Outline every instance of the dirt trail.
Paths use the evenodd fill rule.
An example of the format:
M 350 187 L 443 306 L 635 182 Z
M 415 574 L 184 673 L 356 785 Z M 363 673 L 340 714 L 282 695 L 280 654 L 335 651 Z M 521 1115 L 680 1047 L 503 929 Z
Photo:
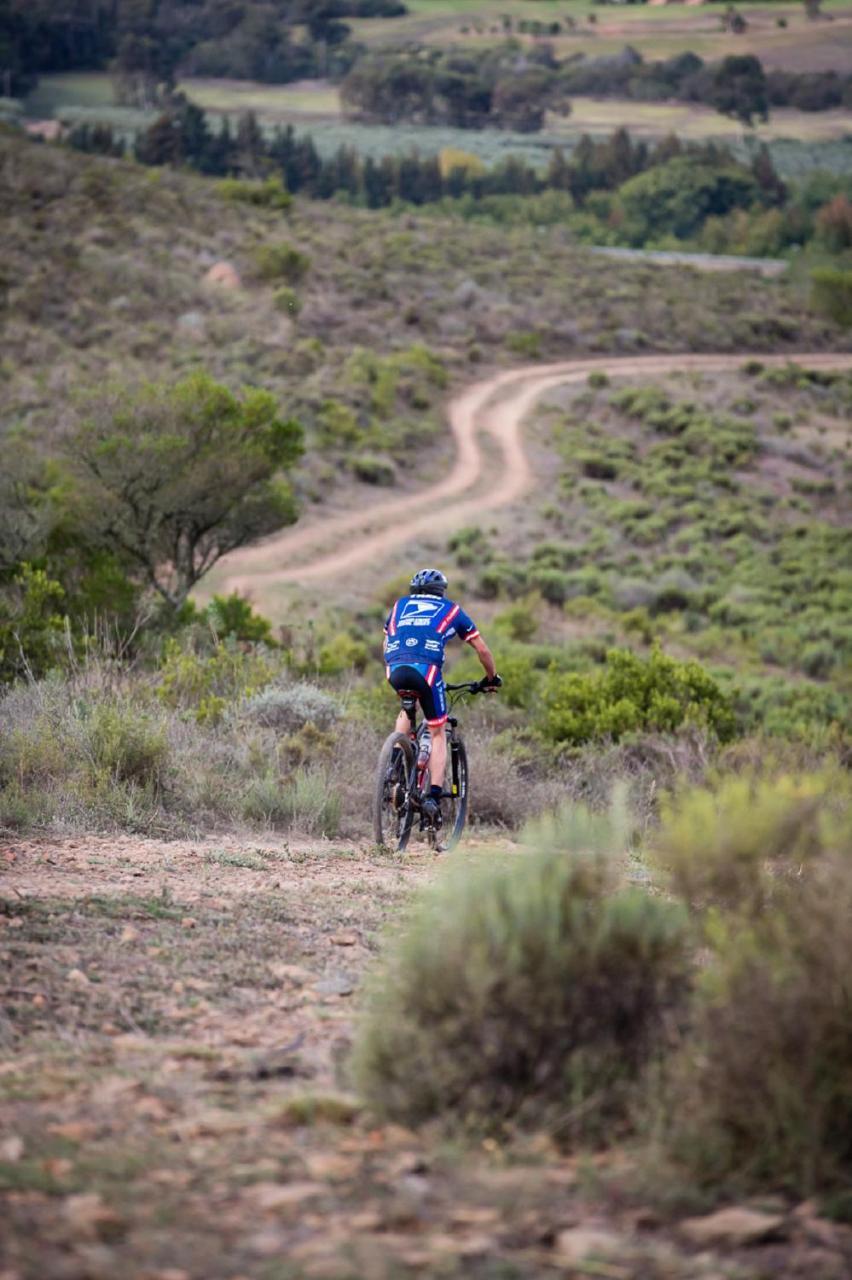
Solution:
M 448 418 L 457 448 L 456 460 L 444 479 L 418 493 L 377 502 L 368 508 L 308 523 L 231 554 L 222 563 L 225 575 L 218 588 L 251 595 L 282 582 L 304 583 L 341 576 L 360 565 L 398 555 L 405 541 L 435 528 L 435 510 L 439 507 L 441 530 L 468 523 L 472 517 L 514 504 L 533 486 L 534 477 L 524 449 L 521 429 L 524 418 L 542 394 L 559 385 L 583 383 L 594 370 L 606 371 L 610 377 L 646 378 L 684 370 L 719 371 L 739 368 L 747 354 L 716 355 L 654 355 L 622 358 L 600 357 L 529 366 L 496 374 L 465 389 L 448 404 Z M 814 368 L 852 368 L 851 354 L 808 353 L 792 355 L 760 355 L 765 365 L 782 365 L 792 360 Z M 500 470 L 495 480 L 486 482 L 482 437 L 499 456 Z

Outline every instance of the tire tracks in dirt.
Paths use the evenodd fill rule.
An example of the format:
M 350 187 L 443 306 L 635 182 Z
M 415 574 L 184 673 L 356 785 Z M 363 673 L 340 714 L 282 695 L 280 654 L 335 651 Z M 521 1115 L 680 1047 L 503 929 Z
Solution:
M 738 369 L 747 358 L 759 359 L 767 367 L 793 362 L 815 369 L 852 369 L 852 353 L 820 353 L 767 355 L 743 352 L 735 354 L 690 354 L 584 358 L 517 368 L 493 375 L 464 389 L 449 402 L 447 414 L 458 454 L 446 477 L 419 492 L 378 502 L 370 507 L 297 526 L 250 547 L 232 553 L 221 562 L 218 589 L 250 595 L 282 583 L 308 584 L 327 579 L 341 578 L 361 565 L 397 556 L 405 542 L 434 530 L 438 519 L 442 533 L 469 522 L 471 518 L 516 504 L 534 485 L 535 478 L 523 444 L 522 423 L 541 395 L 559 386 L 582 383 L 596 370 L 613 377 L 641 379 L 683 371 L 722 372 Z M 496 478 L 487 477 L 482 441 L 499 455 L 500 468 Z

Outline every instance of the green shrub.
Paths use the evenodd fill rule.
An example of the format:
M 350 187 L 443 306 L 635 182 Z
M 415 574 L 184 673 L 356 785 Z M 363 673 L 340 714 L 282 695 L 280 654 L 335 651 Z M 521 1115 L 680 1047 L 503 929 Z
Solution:
M 812 304 L 817 311 L 827 316 L 843 327 L 852 327 L 852 270 L 827 266 L 815 269 L 812 273 Z
M 242 814 L 244 818 L 277 826 L 292 827 L 305 834 L 335 836 L 340 826 L 341 798 L 326 772 L 321 769 L 300 769 L 287 781 L 270 774 L 252 779 L 245 791 L 242 801 Z
M 63 587 L 42 569 L 23 564 L 14 579 L 16 599 L 10 607 L 0 597 L 0 684 L 28 674 L 39 676 L 67 656 L 64 618 L 59 610 L 65 599 Z
M 391 461 L 384 458 L 369 454 L 362 454 L 354 458 L 352 462 L 352 469 L 357 478 L 369 484 L 384 486 L 389 486 L 395 483 L 397 476 L 396 469 Z
M 764 1190 L 804 1197 L 819 1193 L 849 1198 L 852 1181 L 852 1020 L 849 1015 L 849 975 L 852 970 L 852 788 L 847 775 L 840 774 L 756 780 L 742 777 L 724 779 L 716 788 L 689 792 L 668 806 L 655 844 L 659 861 L 670 871 L 673 885 L 693 907 L 705 947 L 688 1037 L 668 1071 L 664 1101 L 664 1142 L 676 1169 L 700 1185 L 733 1194 Z
M 529 582 L 541 595 L 544 599 L 553 604 L 562 604 L 575 597 L 595 595 L 601 590 L 602 579 L 598 571 L 591 567 L 567 573 L 557 569 L 532 567 L 529 573 Z
M 271 774 L 267 774 L 250 779 L 243 793 L 241 801 L 241 816 L 251 822 L 262 822 L 270 825 L 285 824 L 290 816 L 290 810 L 284 789 L 279 778 Z
M 354 672 L 361 673 L 365 671 L 373 656 L 368 645 L 345 632 L 340 632 L 335 638 L 320 648 L 318 663 L 318 673 L 323 676 L 331 676 Z
M 38 825 L 43 815 L 40 793 L 28 791 L 17 781 L 13 781 L 4 786 L 0 786 L 0 832 L 4 831 L 25 832 Z
M 814 684 L 804 681 L 791 682 L 786 676 L 762 676 L 741 679 L 734 698 L 738 722 L 747 730 L 760 730 L 769 736 L 811 742 L 816 745 L 839 746 L 852 742 L 849 727 L 852 723 L 852 697 L 847 691 L 824 684 Z
M 541 354 L 541 347 L 542 339 L 539 333 L 531 331 L 520 331 L 508 334 L 505 340 L 506 346 L 511 353 L 530 358 L 539 358 Z
M 699 725 L 713 731 L 723 742 L 733 735 L 735 723 L 731 705 L 713 678 L 696 662 L 679 662 L 665 655 L 656 646 L 648 658 L 642 658 L 626 650 L 610 649 L 603 669 L 589 673 L 553 673 L 546 684 L 543 695 L 545 733 L 554 741 L 577 745 L 598 737 L 610 737 L 616 741 L 625 734 L 640 730 L 671 732 L 686 724 Z
M 301 301 L 297 293 L 289 286 L 285 285 L 276 289 L 273 296 L 273 302 L 277 310 L 286 314 L 295 319 L 301 311 Z
M 199 653 L 172 638 L 166 644 L 156 692 L 159 699 L 168 707 L 189 709 L 199 712 L 205 703 L 214 698 L 226 702 L 248 697 L 271 682 L 282 662 L 263 647 L 247 652 L 240 648 L 234 635 L 216 643 L 210 653 Z
M 667 902 L 619 885 L 618 862 L 624 833 L 615 822 L 578 810 L 566 811 L 530 833 L 539 852 L 457 869 L 420 902 L 402 935 L 392 943 L 372 983 L 354 1051 L 353 1070 L 357 1085 L 378 1114 L 414 1124 L 437 1116 L 451 1126 L 498 1130 L 508 1123 L 550 1125 L 562 1142 L 610 1140 L 626 1122 L 629 1102 L 644 1065 L 656 1049 L 662 1022 L 683 991 L 685 966 L 683 914 Z
M 232 636 L 240 642 L 273 644 L 271 625 L 268 620 L 255 612 L 250 602 L 236 592 L 227 597 L 215 595 L 205 611 L 211 625 L 218 636 L 223 637 Z
M 108 777 L 120 782 L 134 783 L 144 787 L 157 787 L 168 755 L 168 745 L 163 727 L 150 715 L 136 710 L 128 703 L 108 703 L 95 704 L 85 724 L 85 740 L 96 777 Z
M 265 281 L 277 281 L 282 280 L 291 285 L 296 284 L 304 278 L 310 268 L 310 260 L 308 256 L 288 243 L 262 245 L 255 250 L 254 257 L 255 266 L 258 276 Z
M 641 579 L 629 577 L 619 579 L 611 585 L 611 595 L 616 608 L 627 611 L 631 611 L 642 608 L 646 609 L 654 603 L 656 592 L 655 588 L 651 583 Z
M 341 798 L 327 773 L 320 769 L 302 769 L 297 772 L 287 786 L 284 793 L 284 804 L 291 825 L 300 831 L 310 834 L 331 837 L 336 835 L 340 826 L 341 808 Z
M 491 554 L 487 539 L 482 529 L 478 526 L 466 526 L 453 533 L 448 540 L 447 545 L 449 551 L 455 554 L 456 560 L 459 566 L 463 567 L 489 560 Z
M 828 641 L 821 641 L 805 646 L 800 656 L 799 665 L 806 674 L 815 679 L 824 679 L 828 677 L 838 664 L 840 656 L 835 645 Z
M 219 195 L 226 200 L 279 210 L 287 210 L 292 204 L 292 197 L 285 187 L 281 179 L 273 176 L 261 181 L 227 178 L 217 182 L 216 189 Z
M 655 586 L 654 596 L 651 607 L 651 613 L 657 614 L 687 609 L 694 603 L 698 592 L 698 586 L 689 574 L 676 568 L 663 573 Z
M 529 578 L 530 583 L 545 600 L 552 604 L 563 604 L 569 597 L 569 575 L 561 570 L 553 568 L 532 568 Z
M 508 635 L 511 640 L 524 643 L 534 640 L 540 626 L 541 598 L 537 593 L 532 593 L 495 616 L 492 623 L 495 629 Z
M 568 569 L 578 564 L 583 555 L 582 549 L 569 544 L 558 542 L 542 541 L 535 546 L 532 553 L 532 563 L 543 568 Z

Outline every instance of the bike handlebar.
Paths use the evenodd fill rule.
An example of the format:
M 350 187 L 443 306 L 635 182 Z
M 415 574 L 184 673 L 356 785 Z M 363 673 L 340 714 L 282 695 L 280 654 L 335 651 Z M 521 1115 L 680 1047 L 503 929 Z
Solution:
M 458 684 L 446 684 L 445 689 L 449 692 L 468 692 L 474 695 L 488 691 L 495 691 L 500 686 L 489 686 L 485 681 L 476 681 L 474 682 L 466 682 Z

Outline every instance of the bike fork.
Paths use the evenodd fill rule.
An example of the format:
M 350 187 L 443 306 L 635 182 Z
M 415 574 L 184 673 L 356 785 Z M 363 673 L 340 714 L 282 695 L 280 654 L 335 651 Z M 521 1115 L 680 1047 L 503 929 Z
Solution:
M 451 760 L 451 794 L 454 799 L 460 796 L 460 783 L 459 752 L 458 743 L 453 739 L 450 744 Z

